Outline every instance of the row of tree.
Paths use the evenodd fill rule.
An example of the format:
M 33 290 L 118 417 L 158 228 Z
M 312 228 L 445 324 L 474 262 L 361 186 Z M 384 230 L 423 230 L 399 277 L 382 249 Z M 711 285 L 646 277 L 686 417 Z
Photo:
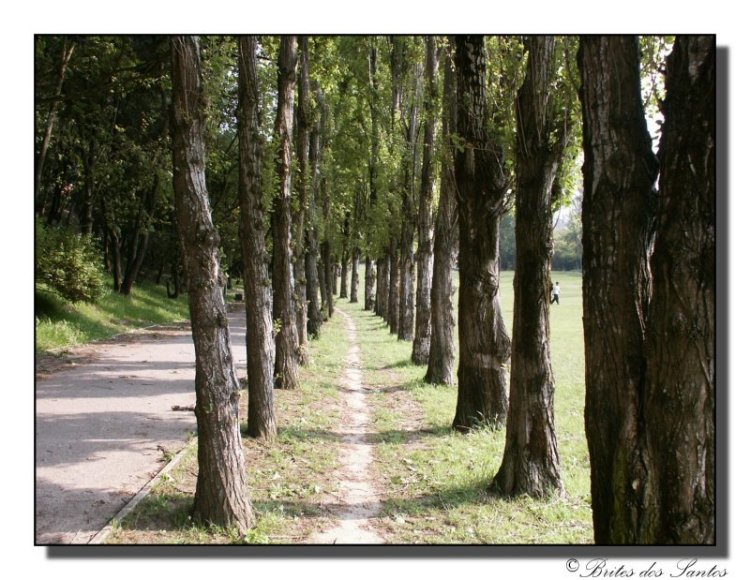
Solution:
M 307 363 L 307 344 L 333 313 L 334 295 L 358 301 L 360 261 L 365 263 L 364 307 L 383 317 L 399 339 L 412 341 L 412 361 L 427 365 L 427 382 L 454 382 L 452 275 L 457 247 L 459 272 L 457 405 L 453 428 L 463 432 L 484 421 L 507 426 L 506 448 L 492 487 L 503 494 L 543 496 L 563 490 L 553 414 L 554 382 L 549 349 L 549 299 L 554 211 L 574 198 L 577 157 L 584 155 L 581 227 L 570 227 L 570 243 L 582 247 L 586 357 L 586 427 L 591 457 L 595 537 L 598 543 L 711 543 L 714 538 L 713 442 L 714 166 L 714 39 L 678 36 L 666 69 L 663 135 L 656 160 L 645 120 L 640 76 L 665 64 L 639 55 L 658 55 L 664 39 L 627 37 L 251 37 L 38 38 L 37 178 L 35 184 L 36 212 L 50 224 L 69 223 L 99 234 L 115 287 L 127 294 L 138 272 L 170 273 L 176 290 L 187 283 L 195 344 L 199 467 L 194 513 L 197 520 L 248 528 L 253 514 L 246 494 L 237 416 L 239 388 L 232 364 L 222 291 L 230 274 L 243 274 L 246 303 L 250 436 L 270 438 L 276 434 L 272 389 L 298 387 L 298 365 Z M 515 221 L 514 337 L 508 336 L 500 309 L 498 282 L 501 249 L 510 246 L 501 224 Z M 171 171 L 175 196 L 172 204 L 167 181 Z

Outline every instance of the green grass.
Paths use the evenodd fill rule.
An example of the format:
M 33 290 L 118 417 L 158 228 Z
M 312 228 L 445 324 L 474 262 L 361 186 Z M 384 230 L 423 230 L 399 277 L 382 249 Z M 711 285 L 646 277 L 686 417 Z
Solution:
M 111 290 L 96 303 L 68 303 L 43 286 L 38 285 L 35 290 L 35 315 L 36 351 L 42 352 L 74 346 L 111 337 L 136 328 L 156 324 L 161 324 L 187 320 L 188 316 L 187 300 L 185 294 L 178 299 L 168 299 L 164 288 L 157 285 L 145 284 L 133 288 L 131 296 L 123 296 Z
M 551 333 L 553 364 L 556 380 L 556 426 L 566 494 L 546 500 L 537 500 L 527 497 L 511 500 L 501 499 L 487 493 L 486 489 L 499 468 L 504 447 L 504 429 L 481 428 L 462 435 L 450 429 L 456 403 L 456 387 L 426 385 L 422 381 L 426 368 L 410 364 L 411 343 L 396 340 L 380 319 L 354 305 L 342 305 L 357 321 L 363 357 L 365 383 L 377 389 L 370 397 L 373 410 L 377 456 L 376 465 L 385 499 L 381 533 L 391 543 L 577 544 L 593 542 L 589 495 L 589 467 L 583 420 L 584 401 L 581 278 L 579 273 L 554 273 L 562 288 L 561 303 L 551 308 Z M 512 272 L 501 275 L 501 298 L 503 314 L 510 335 L 513 309 Z
M 426 385 L 422 381 L 426 368 L 410 363 L 411 343 L 397 340 L 380 318 L 343 299 L 336 305 L 350 315 L 357 325 L 363 375 L 372 421 L 370 439 L 375 449 L 371 471 L 383 508 L 375 527 L 387 543 L 528 544 L 587 544 L 593 542 L 589 493 L 589 463 L 583 423 L 584 392 L 580 273 L 554 273 L 562 288 L 561 304 L 552 306 L 551 321 L 553 367 L 556 378 L 555 419 L 566 494 L 542 500 L 529 498 L 501 499 L 486 491 L 501 462 L 504 445 L 504 429 L 479 428 L 462 435 L 450 429 L 456 402 L 456 387 Z M 333 430 L 340 422 L 342 407 L 339 383 L 348 347 L 342 316 L 336 316 L 324 326 L 322 338 L 310 343 L 311 363 L 301 371 L 302 387 L 299 391 L 275 391 L 279 435 L 273 444 L 244 439 L 249 491 L 257 518 L 257 527 L 243 537 L 234 531 L 196 525 L 189 516 L 197 469 L 195 449 L 190 450 L 181 463 L 125 521 L 119 523 L 110 543 L 302 543 L 313 533 L 334 525 L 324 507 L 326 501 L 335 501 L 340 442 Z M 512 330 L 512 273 L 501 276 L 502 307 L 508 330 Z
M 245 438 L 246 421 L 242 421 L 243 442 L 247 472 L 248 495 L 251 499 L 257 522 L 256 527 L 244 535 L 215 526 L 208 527 L 197 525 L 190 516 L 198 466 L 195 446 L 189 449 L 172 473 L 157 484 L 151 494 L 126 518 L 120 521 L 107 543 L 138 544 L 217 544 L 238 543 L 243 544 L 296 543 L 331 524 L 323 505 L 328 497 L 335 501 L 336 481 L 335 474 L 339 467 L 339 440 L 333 430 L 341 422 L 341 405 L 339 380 L 348 345 L 342 317 L 335 316 L 324 327 L 321 338 L 310 342 L 308 365 L 300 369 L 301 389 L 293 391 L 274 391 L 278 436 L 272 443 Z M 246 396 L 243 392 L 240 417 L 246 416 Z

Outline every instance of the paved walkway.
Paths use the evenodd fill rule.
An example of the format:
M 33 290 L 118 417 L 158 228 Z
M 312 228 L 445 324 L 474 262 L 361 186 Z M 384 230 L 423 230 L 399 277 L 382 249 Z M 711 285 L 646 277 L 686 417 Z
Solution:
M 173 453 L 185 446 L 189 432 L 195 430 L 195 415 L 191 412 L 172 410 L 173 406 L 194 405 L 194 352 L 190 331 L 176 327 L 150 329 L 106 343 L 86 347 L 75 352 L 73 359 L 80 362 L 45 376 L 38 374 L 36 385 L 36 543 L 41 544 L 87 543 L 164 465 L 165 451 Z M 245 317 L 242 311 L 229 313 L 235 366 L 245 374 Z

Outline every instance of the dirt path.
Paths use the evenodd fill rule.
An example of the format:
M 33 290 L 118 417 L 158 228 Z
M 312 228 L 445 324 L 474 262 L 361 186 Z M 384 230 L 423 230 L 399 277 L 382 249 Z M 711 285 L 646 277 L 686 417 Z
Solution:
M 79 363 L 49 374 L 37 375 L 36 394 L 36 542 L 40 544 L 86 543 L 163 467 L 165 458 L 185 446 L 188 432 L 196 430 L 194 413 L 172 410 L 173 406 L 185 407 L 194 404 L 194 351 L 189 329 L 174 327 L 153 329 L 124 337 L 120 340 L 86 347 L 77 351 Z M 235 363 L 239 371 L 245 367 L 244 312 L 230 312 L 229 317 Z
M 345 390 L 344 422 L 336 431 L 343 443 L 340 459 L 343 469 L 336 475 L 339 479 L 339 504 L 333 509 L 334 517 L 340 522 L 336 527 L 311 538 L 310 543 L 345 544 L 376 544 L 383 543 L 383 538 L 374 531 L 373 523 L 380 511 L 380 502 L 376 491 L 370 483 L 373 479 L 370 472 L 372 461 L 372 446 L 367 440 L 367 435 L 371 428 L 369 411 L 362 383 L 360 352 L 355 324 L 352 318 L 344 311 L 336 309 L 337 313 L 345 320 L 345 326 L 350 347 L 345 362 L 346 366 L 342 378 L 342 386 Z

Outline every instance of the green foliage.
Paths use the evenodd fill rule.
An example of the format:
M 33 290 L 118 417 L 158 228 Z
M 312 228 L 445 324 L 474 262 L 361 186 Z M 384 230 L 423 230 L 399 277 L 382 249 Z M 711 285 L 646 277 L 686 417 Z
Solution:
M 513 211 L 509 211 L 500 219 L 500 264 L 502 270 L 515 270 L 516 264 L 516 249 L 515 226 L 515 215 Z
M 48 228 L 38 218 L 35 223 L 36 259 L 36 281 L 47 285 L 68 301 L 75 302 L 82 301 L 93 302 L 103 294 L 105 279 L 100 267 L 100 251 L 91 235 L 82 235 L 69 228 Z
M 665 97 L 665 91 L 664 78 L 666 58 L 671 51 L 674 43 L 674 36 L 656 36 L 648 35 L 639 37 L 639 43 L 641 54 L 640 64 L 641 68 L 642 98 L 647 116 L 653 118 L 660 117 L 660 104 Z
M 552 261 L 552 268 L 556 270 L 582 270 L 582 233 L 581 210 L 582 195 L 579 191 L 570 204 L 564 226 L 554 230 L 554 251 Z

